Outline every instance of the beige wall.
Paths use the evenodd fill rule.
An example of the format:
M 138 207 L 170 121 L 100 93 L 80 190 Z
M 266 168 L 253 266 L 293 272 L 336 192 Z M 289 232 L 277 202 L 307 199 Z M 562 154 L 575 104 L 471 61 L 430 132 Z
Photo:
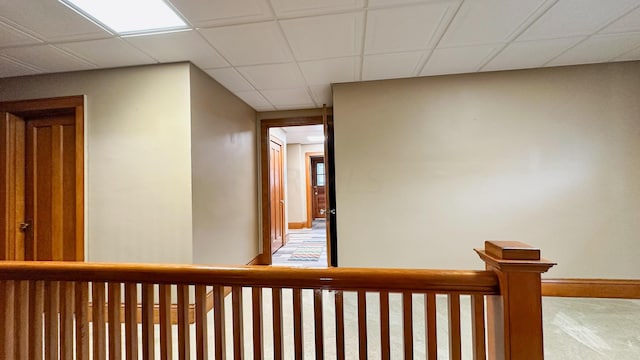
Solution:
M 192 259 L 191 167 L 190 156 L 189 64 L 163 65 L 0 79 L 0 101 L 86 94 L 85 152 L 86 164 L 86 259 L 90 261 L 162 262 L 189 263 Z
M 334 85 L 338 252 L 341 266 L 380 266 L 446 268 L 483 268 L 471 248 L 482 246 L 484 239 L 518 240 L 540 246 L 544 256 L 560 263 L 548 276 L 639 278 L 640 228 L 640 62 L 596 65 Z
M 246 264 L 258 254 L 258 211 L 256 143 L 256 112 L 251 108 L 195 66 L 191 66 L 191 126 L 193 206 L 193 262 L 203 264 Z
M 306 153 L 311 152 L 324 152 L 324 144 L 287 144 L 287 156 L 288 160 L 287 165 L 288 191 L 288 212 L 289 222 L 306 222 L 307 218 L 306 199 Z

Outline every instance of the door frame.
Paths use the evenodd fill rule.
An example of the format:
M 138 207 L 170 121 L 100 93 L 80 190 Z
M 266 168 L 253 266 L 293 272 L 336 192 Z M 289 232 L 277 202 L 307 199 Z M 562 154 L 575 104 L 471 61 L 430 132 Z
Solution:
M 305 152 L 306 180 L 306 213 L 307 211 L 306 226 L 307 228 L 311 228 L 313 219 L 313 208 L 312 203 L 313 199 L 312 190 L 311 162 L 311 157 L 324 157 L 325 156 L 324 152 Z M 327 196 L 326 192 L 324 196 Z
M 272 263 L 270 236 L 270 214 L 269 207 L 270 203 L 269 162 L 269 128 L 295 126 L 318 125 L 323 125 L 323 115 L 307 116 L 286 118 L 266 119 L 259 120 L 260 173 L 261 184 L 260 188 L 261 210 L 262 252 L 260 256 L 260 263 L 263 265 L 271 265 Z M 329 145 L 333 146 L 333 132 L 325 133 Z M 328 250 L 328 265 L 332 266 L 331 255 Z M 327 239 L 335 246 L 335 236 Z M 327 168 L 326 174 L 335 170 Z M 335 204 L 335 198 L 332 203 Z
M 73 96 L 0 102 L 0 112 L 7 112 L 25 118 L 43 115 L 62 113 L 73 114 L 75 119 L 75 149 L 76 157 L 75 161 L 76 213 L 76 252 L 75 261 L 84 261 L 85 249 L 84 237 L 85 233 L 84 214 L 84 105 L 85 99 L 83 95 Z M 15 235 L 10 233 L 17 230 L 9 221 L 11 212 L 16 212 L 11 208 L 9 191 L 16 181 L 11 176 L 11 155 L 4 146 L 0 146 L 0 214 L 4 220 L 0 224 L 0 247 L 5 249 L 7 257 L 11 257 L 11 260 L 23 260 L 25 255 L 18 252 L 23 247 L 15 243 Z M 5 119 L 1 119 L 0 134 L 6 145 L 11 130 L 6 126 Z

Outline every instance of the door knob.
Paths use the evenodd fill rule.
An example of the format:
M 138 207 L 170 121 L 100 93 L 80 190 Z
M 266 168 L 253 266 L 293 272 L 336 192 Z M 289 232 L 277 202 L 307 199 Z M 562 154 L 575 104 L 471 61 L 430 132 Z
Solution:
M 19 227 L 20 231 L 25 232 L 32 226 L 31 221 L 26 221 L 24 222 L 19 224 Z

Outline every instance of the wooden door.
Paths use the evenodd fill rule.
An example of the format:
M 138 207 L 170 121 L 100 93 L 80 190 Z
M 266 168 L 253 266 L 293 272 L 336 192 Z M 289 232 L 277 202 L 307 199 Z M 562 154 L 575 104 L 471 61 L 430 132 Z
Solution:
M 0 260 L 67 260 L 82 261 L 84 257 L 84 135 L 84 96 L 72 96 L 68 97 L 7 102 L 0 102 Z
M 333 117 L 328 115 L 326 105 L 323 105 L 323 120 L 325 139 L 325 176 L 326 182 L 325 186 L 326 202 L 326 221 L 327 249 L 328 265 L 332 267 L 338 267 L 337 243 L 336 212 L 335 172 L 334 134 L 333 121 Z
M 285 244 L 285 224 L 284 213 L 285 213 L 284 202 L 283 166 L 284 162 L 283 153 L 283 145 L 276 137 L 271 137 L 270 142 L 269 174 L 270 184 L 270 221 L 271 243 L 271 252 L 273 253 Z
M 75 142 L 75 119 L 73 114 L 55 115 L 27 120 L 26 133 L 26 152 L 25 243 L 25 260 L 76 260 L 76 200 L 75 177 L 76 161 Z
M 324 157 L 311 157 L 312 195 L 312 209 L 313 219 L 325 218 L 326 210 L 326 196 L 325 187 L 326 179 Z

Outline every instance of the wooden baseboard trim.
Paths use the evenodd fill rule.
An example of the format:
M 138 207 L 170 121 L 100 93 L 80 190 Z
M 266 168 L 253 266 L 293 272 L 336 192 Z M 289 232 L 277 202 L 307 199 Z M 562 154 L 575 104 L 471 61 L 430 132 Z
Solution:
M 302 229 L 306 226 L 306 222 L 289 222 L 288 225 L 288 229 Z
M 560 297 L 602 298 L 629 299 L 640 299 L 640 280 L 624 280 L 602 279 L 542 279 L 542 296 Z
M 172 304 L 170 312 L 171 324 L 178 324 L 178 308 L 177 304 Z M 213 290 L 207 292 L 205 303 L 206 303 L 206 311 L 207 313 L 213 309 Z M 195 304 L 189 304 L 188 317 L 189 324 L 193 324 L 195 321 Z M 153 317 L 154 324 L 159 324 L 160 313 L 159 304 L 154 304 Z M 142 303 L 137 304 L 136 317 L 138 323 L 142 323 Z M 248 265 L 260 265 L 261 256 L 259 254 L 246 264 Z M 120 310 L 120 320 L 123 324 L 125 322 L 124 313 L 125 305 L 123 303 Z M 92 303 L 88 303 L 88 319 L 90 323 L 92 320 Z M 231 287 L 225 287 L 225 291 L 224 295 L 225 297 L 231 293 Z M 105 318 L 108 318 L 108 306 L 105 304 Z

